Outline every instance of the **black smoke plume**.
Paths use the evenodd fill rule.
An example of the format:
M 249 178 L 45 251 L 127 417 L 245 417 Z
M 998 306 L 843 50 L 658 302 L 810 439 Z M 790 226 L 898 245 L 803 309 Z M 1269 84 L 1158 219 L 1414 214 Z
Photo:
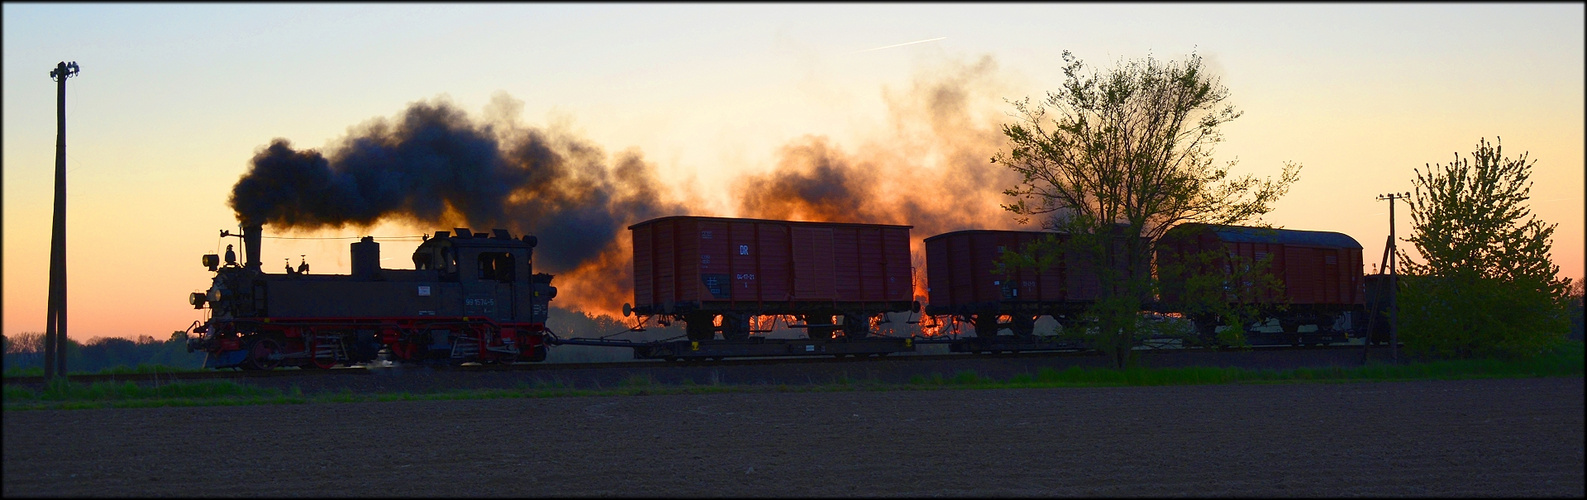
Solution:
M 326 154 L 311 149 L 297 150 L 285 139 L 276 139 L 256 153 L 250 167 L 234 187 L 229 201 L 241 223 L 263 223 L 280 230 L 312 230 L 350 226 L 367 227 L 382 221 L 398 221 L 425 228 L 469 227 L 478 230 L 497 228 L 539 236 L 535 268 L 555 273 L 570 272 L 587 265 L 612 265 L 608 253 L 620 251 L 620 233 L 629 224 L 664 215 L 683 214 L 682 204 L 668 201 L 652 168 L 636 151 L 622 152 L 611 166 L 602 149 L 569 134 L 521 126 L 514 118 L 475 121 L 444 99 L 413 103 L 394 120 L 377 119 L 355 128 Z M 493 106 L 515 108 L 519 104 L 499 93 Z

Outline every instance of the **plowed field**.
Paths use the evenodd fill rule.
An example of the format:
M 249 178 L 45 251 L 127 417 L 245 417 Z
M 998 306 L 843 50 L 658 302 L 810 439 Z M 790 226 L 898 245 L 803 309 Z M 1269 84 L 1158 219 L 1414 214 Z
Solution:
M 1171 496 L 1583 496 L 1583 378 L 1321 384 L 685 395 L 14 412 L 4 413 L 4 496 L 22 496 Z

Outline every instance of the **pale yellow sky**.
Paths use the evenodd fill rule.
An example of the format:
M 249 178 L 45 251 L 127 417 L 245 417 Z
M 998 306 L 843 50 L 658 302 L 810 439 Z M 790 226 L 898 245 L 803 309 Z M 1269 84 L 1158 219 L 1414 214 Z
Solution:
M 1584 276 L 1584 42 L 1581 4 L 1230 4 L 524 5 L 6 4 L 4 8 L 3 298 L 5 335 L 44 330 L 55 136 L 55 84 L 45 75 L 59 60 L 77 61 L 83 68 L 68 88 L 69 325 L 71 337 L 166 335 L 200 318 L 185 296 L 209 285 L 199 256 L 225 248 L 217 232 L 237 225 L 225 199 L 257 149 L 279 136 L 302 148 L 326 148 L 369 119 L 394 117 L 412 102 L 443 97 L 479 117 L 498 92 L 522 101 L 521 123 L 584 138 L 610 157 L 635 150 L 660 173 L 661 183 L 703 215 L 736 215 L 735 192 L 744 176 L 776 169 L 783 147 L 813 135 L 853 157 L 887 159 L 875 167 L 889 176 L 952 185 L 931 174 L 995 151 L 984 138 L 1011 109 L 1004 100 L 1040 96 L 1061 83 L 1063 49 L 1101 68 L 1123 58 L 1204 56 L 1245 115 L 1226 126 L 1218 158 L 1240 160 L 1237 171 L 1276 176 L 1284 160 L 1304 164 L 1301 179 L 1265 220 L 1288 228 L 1342 232 L 1362 243 L 1369 272 L 1380 259 L 1389 228 L 1387 204 L 1375 196 L 1412 189 L 1413 169 L 1469 155 L 1479 139 L 1502 137 L 1506 152 L 1536 159 L 1531 207 L 1542 220 L 1558 224 L 1553 255 L 1565 277 Z M 346 273 L 349 240 L 266 240 L 263 261 L 272 270 L 305 254 L 316 273 Z M 924 121 L 931 85 L 962 89 L 960 122 Z M 439 229 L 383 226 L 291 236 L 415 235 Z M 404 266 L 413 241 L 385 241 L 381 251 L 388 267 Z M 989 195 L 968 213 L 996 215 L 997 197 Z M 1412 230 L 1403 204 L 1396 212 L 1400 237 Z M 57 26 L 70 22 L 73 36 L 59 36 Z

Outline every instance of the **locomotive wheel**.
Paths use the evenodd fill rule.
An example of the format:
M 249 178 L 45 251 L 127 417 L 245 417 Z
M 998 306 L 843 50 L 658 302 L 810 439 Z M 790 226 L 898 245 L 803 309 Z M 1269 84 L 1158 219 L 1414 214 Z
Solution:
M 281 351 L 280 344 L 275 339 L 268 337 L 259 337 L 252 341 L 248 349 L 248 357 L 243 364 L 243 369 L 262 370 L 272 370 L 281 362 L 268 357 Z
M 333 358 L 319 358 L 310 358 L 309 362 L 302 365 L 302 369 L 313 369 L 317 370 L 324 369 L 329 369 L 337 365 L 338 361 Z
M 531 353 L 525 357 L 525 361 L 536 362 L 544 361 L 547 357 L 548 353 L 548 348 L 544 345 L 540 345 L 533 348 Z
M 324 369 L 330 369 L 338 364 L 338 361 L 333 354 L 332 356 L 324 358 L 316 357 L 309 358 L 308 362 L 300 366 L 304 369 L 313 369 L 317 370 Z

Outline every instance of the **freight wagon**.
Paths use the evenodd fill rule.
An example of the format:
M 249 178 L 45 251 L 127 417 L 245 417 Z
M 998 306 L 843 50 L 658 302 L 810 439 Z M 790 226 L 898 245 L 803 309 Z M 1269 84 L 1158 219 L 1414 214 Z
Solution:
M 1039 316 L 1050 316 L 1062 322 L 1070 316 L 1083 312 L 1098 296 L 1100 285 L 1098 274 L 1086 267 L 1064 265 L 1069 259 L 1061 259 L 1042 269 L 1011 268 L 999 273 L 997 263 L 1005 251 L 1016 252 L 1044 238 L 1053 238 L 1060 242 L 1067 239 L 1066 235 L 1048 232 L 993 230 L 964 230 L 937 235 L 924 240 L 927 263 L 928 290 L 926 312 L 931 315 L 952 315 L 971 323 L 978 337 L 991 337 L 1004 327 L 1020 338 L 1032 335 L 1035 321 Z M 1009 318 L 1005 324 L 998 321 L 1003 315 Z
M 949 347 L 953 352 L 1020 351 L 1082 348 L 1084 343 L 1072 340 L 1064 341 L 1034 335 L 1035 324 L 1043 316 L 1051 317 L 1064 327 L 1075 327 L 1081 315 L 1103 295 L 1104 276 L 1088 258 L 1070 249 L 1043 268 L 999 267 L 998 262 L 1005 252 L 1023 252 L 1030 245 L 1043 241 L 1058 245 L 1069 242 L 1069 235 L 1057 232 L 998 230 L 963 230 L 933 236 L 924 240 L 928 283 L 926 314 L 936 316 L 945 315 L 973 326 L 976 337 L 954 340 Z M 1114 239 L 1115 249 L 1123 252 L 1122 239 Z M 997 335 L 1003 329 L 1009 330 L 1013 336 Z M 1146 269 L 1146 259 L 1140 259 L 1143 273 Z
M 1279 288 L 1260 289 L 1250 297 L 1237 296 L 1240 283 L 1224 283 L 1229 303 L 1257 306 L 1261 317 L 1277 321 L 1279 332 L 1248 330 L 1245 337 L 1250 344 L 1325 344 L 1343 341 L 1366 305 L 1362 265 L 1362 247 L 1355 239 L 1343 233 L 1199 224 L 1182 224 L 1167 231 L 1156 246 L 1158 271 L 1182 265 L 1183 272 L 1161 273 L 1162 301 L 1169 304 L 1181 303 L 1192 279 L 1210 275 L 1226 277 L 1240 273 L 1234 266 L 1266 264 L 1265 274 L 1278 281 Z M 1218 325 L 1212 317 L 1194 317 L 1197 329 L 1204 336 L 1210 336 Z
M 750 319 L 760 316 L 783 316 L 797 318 L 813 340 L 832 340 L 839 331 L 850 341 L 869 336 L 873 319 L 885 313 L 919 310 L 914 300 L 909 235 L 910 226 L 827 222 L 811 222 L 691 216 L 670 216 L 630 225 L 633 252 L 635 302 L 624 311 L 684 322 L 690 341 L 711 341 L 719 332 L 723 340 L 746 340 L 752 332 Z

